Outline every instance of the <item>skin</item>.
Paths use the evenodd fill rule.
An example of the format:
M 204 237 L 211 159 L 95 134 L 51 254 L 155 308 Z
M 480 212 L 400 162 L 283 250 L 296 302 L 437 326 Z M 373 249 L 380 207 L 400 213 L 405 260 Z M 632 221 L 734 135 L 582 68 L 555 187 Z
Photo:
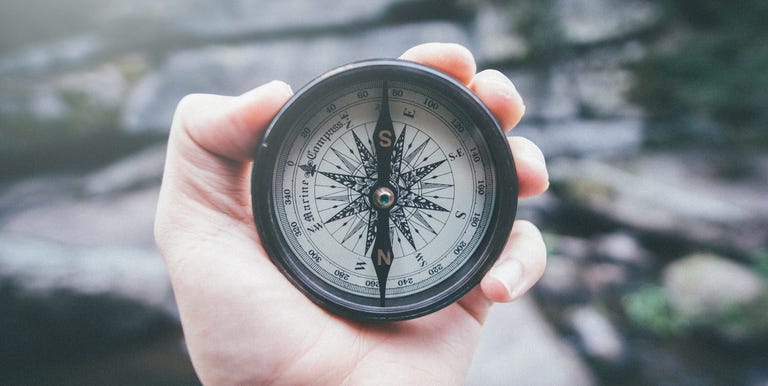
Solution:
M 155 238 L 167 264 L 192 362 L 202 382 L 209 385 L 298 384 L 459 384 L 463 383 L 490 306 L 496 302 L 510 302 L 522 296 L 543 274 L 547 253 L 539 230 L 528 221 L 516 221 L 502 256 L 480 285 L 456 303 L 440 311 L 418 319 L 393 323 L 364 324 L 347 321 L 320 309 L 293 287 L 272 264 L 263 248 L 253 222 L 250 200 L 250 163 L 261 136 L 271 119 L 292 94 L 289 86 L 276 80 L 236 97 L 196 94 L 187 96 L 179 103 L 171 127 L 166 164 L 155 224 Z M 400 57 L 437 68 L 467 84 L 489 108 L 506 129 L 511 129 L 521 118 L 525 109 L 521 98 L 511 82 L 499 71 L 488 70 L 477 73 L 474 59 L 469 51 L 459 45 L 431 43 L 414 47 Z M 515 156 L 521 197 L 537 196 L 548 188 L 548 177 L 543 155 L 536 145 L 521 137 L 510 137 L 508 141 Z

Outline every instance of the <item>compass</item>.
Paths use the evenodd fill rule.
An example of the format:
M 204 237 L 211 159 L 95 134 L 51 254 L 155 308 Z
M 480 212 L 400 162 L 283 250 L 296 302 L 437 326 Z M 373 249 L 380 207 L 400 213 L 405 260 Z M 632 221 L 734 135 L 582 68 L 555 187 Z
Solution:
M 294 95 L 273 119 L 257 151 L 252 174 L 252 200 L 254 217 L 261 239 L 272 261 L 293 284 L 315 303 L 334 313 L 356 320 L 403 320 L 425 315 L 451 304 L 476 286 L 498 257 L 508 237 L 515 216 L 518 188 L 513 159 L 502 129 L 487 108 L 463 84 L 434 69 L 402 60 L 367 60 L 343 66 L 318 77 Z

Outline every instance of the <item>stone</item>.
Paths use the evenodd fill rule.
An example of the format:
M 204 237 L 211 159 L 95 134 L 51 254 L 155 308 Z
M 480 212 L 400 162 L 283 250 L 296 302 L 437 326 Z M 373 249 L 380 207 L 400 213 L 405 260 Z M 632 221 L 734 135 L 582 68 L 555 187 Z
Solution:
M 159 185 L 162 178 L 166 154 L 166 144 L 152 146 L 115 162 L 95 172 L 91 173 L 84 178 L 82 192 L 86 195 L 92 196 L 118 193 L 129 190 L 154 185 Z
M 372 24 L 384 16 L 392 6 L 406 2 L 402 0 L 373 0 L 366 2 L 365 7 L 353 0 L 337 0 L 331 8 L 326 3 L 301 0 L 290 0 L 275 2 L 254 2 L 242 0 L 225 0 L 221 1 L 209 0 L 197 1 L 193 6 L 182 0 L 172 0 L 161 2 L 146 0 L 140 0 L 128 4 L 120 2 L 112 2 L 97 16 L 107 23 L 125 26 L 137 23 L 141 23 L 162 31 L 171 36 L 193 36 L 214 39 L 218 37 L 297 31 L 359 25 L 366 22 Z
M 578 94 L 573 86 L 575 82 L 573 75 L 567 71 L 570 66 L 560 65 L 548 70 L 537 69 L 533 70 L 525 70 L 505 71 L 505 75 L 511 79 L 526 104 L 525 120 L 539 120 L 548 122 L 569 121 L 579 118 Z
M 654 4 L 650 2 L 634 0 L 630 1 L 614 0 L 558 0 L 554 9 L 558 15 L 560 27 L 566 41 L 573 43 L 588 44 L 616 38 L 651 27 L 656 23 L 660 15 Z
M 528 52 L 527 41 L 516 31 L 516 27 L 508 11 L 498 4 L 482 4 L 479 8 L 473 22 L 472 36 L 476 44 L 475 57 L 478 62 L 493 62 L 506 60 L 523 59 Z
M 559 255 L 548 256 L 546 269 L 543 275 L 534 288 L 538 292 L 543 292 L 545 296 L 552 297 L 563 300 L 580 300 L 588 297 L 580 266 L 578 262 L 565 256 Z
M 443 22 L 426 23 L 384 27 L 357 34 L 338 37 L 318 37 L 307 39 L 289 39 L 240 45 L 212 46 L 176 52 L 170 55 L 158 69 L 144 77 L 131 92 L 122 115 L 122 125 L 128 132 L 167 131 L 176 105 L 184 95 L 195 92 L 237 95 L 274 79 L 286 81 L 297 90 L 313 78 L 331 69 L 355 60 L 383 57 L 396 57 L 415 44 L 430 41 L 450 41 L 468 45 L 469 40 L 466 32 L 458 24 Z
M 561 254 L 573 260 L 582 262 L 592 257 L 592 246 L 588 239 L 573 236 L 559 235 L 555 239 L 553 245 L 560 255 Z
M 37 75 L 46 74 L 59 67 L 82 65 L 103 48 L 104 42 L 100 37 L 90 34 L 81 34 L 62 38 L 39 44 L 30 45 L 11 52 L 5 55 L 0 60 L 0 78 L 5 83 L 15 77 L 27 75 Z
M 530 297 L 525 297 L 511 304 L 497 305 L 491 309 L 476 354 L 473 359 L 465 385 L 503 385 L 516 384 L 532 386 L 541 385 L 594 385 L 596 381 L 588 366 L 582 361 L 578 354 L 561 340 L 552 327 L 537 309 Z
M 611 293 L 619 289 L 629 282 L 629 276 L 626 268 L 619 265 L 608 263 L 598 263 L 594 264 L 590 264 L 583 269 L 583 280 L 590 293 L 594 296 L 598 296 Z
M 579 108 L 581 117 L 593 119 L 626 119 L 631 118 L 638 119 L 642 118 L 642 111 L 636 106 L 627 100 L 627 95 L 632 84 L 632 73 L 626 67 L 626 63 L 640 61 L 645 55 L 647 50 L 640 43 L 630 40 L 616 46 L 590 50 L 576 58 L 570 60 L 563 64 L 563 71 L 572 75 L 572 86 Z
M 516 216 L 517 219 L 525 219 L 530 221 L 535 224 L 539 224 L 544 223 L 549 216 L 556 216 L 557 211 L 558 209 L 559 201 L 555 195 L 549 191 L 545 191 L 544 193 L 533 197 L 519 198 Z
M 513 131 L 514 135 L 523 136 L 535 142 L 549 159 L 565 156 L 574 157 L 607 157 L 632 154 L 638 152 L 643 142 L 643 135 L 642 124 L 638 119 L 630 119 L 557 121 L 534 126 L 524 121 Z
M 116 110 L 121 106 L 128 86 L 128 82 L 118 62 L 100 64 L 93 67 L 60 72 L 42 76 L 31 70 L 29 75 L 19 74 L 14 71 L 5 76 L 0 75 L 5 87 L 0 91 L 1 111 L 7 114 L 26 115 L 32 116 L 39 120 L 66 119 L 73 115 L 81 113 L 78 109 L 83 108 L 106 110 Z
M 579 345 L 585 354 L 591 358 L 599 361 L 615 365 L 625 361 L 627 353 L 626 342 L 610 319 L 592 306 L 580 306 L 567 312 L 566 319 L 571 330 L 573 330 L 578 339 Z
M 722 249 L 728 249 L 747 254 L 764 247 L 768 241 L 768 207 L 764 197 L 760 199 L 761 192 L 768 190 L 767 180 L 760 181 L 752 180 L 745 182 L 729 181 L 701 172 L 712 167 L 705 155 L 693 157 L 678 154 L 662 157 L 663 162 L 645 162 L 645 158 L 657 158 L 652 155 L 644 155 L 631 161 L 602 161 L 595 159 L 573 160 L 555 160 L 549 162 L 550 179 L 553 189 L 565 204 L 622 225 L 637 233 Z
M 76 175 L 61 173 L 63 174 L 32 176 L 18 181 L 14 181 L 5 186 L 0 189 L 0 224 L 2 224 L 5 217 L 42 205 L 47 205 L 69 199 L 75 199 L 80 188 L 80 178 Z
M 12 176 L 22 176 L 37 169 L 66 167 L 66 162 L 91 164 L 93 153 L 77 151 L 84 146 L 108 146 L 114 148 L 113 152 L 120 152 L 120 146 L 115 146 L 119 132 L 116 124 L 128 89 L 129 81 L 119 62 L 115 61 L 92 66 L 77 67 L 73 69 L 58 69 L 45 74 L 39 74 L 31 70 L 29 74 L 0 75 L 0 122 L 0 155 L 0 174 L 7 173 Z
M 156 251 L 149 249 L 105 247 L 101 248 L 73 248 L 35 237 L 0 231 L 0 298 L 4 306 L 4 316 L 0 320 L 0 351 L 5 363 L 24 363 L 87 357 L 113 351 L 121 345 L 130 345 L 177 326 L 178 317 L 164 263 Z
M 671 309 L 680 316 L 690 321 L 691 325 L 702 325 L 713 329 L 728 340 L 741 341 L 768 333 L 768 322 L 765 317 L 768 313 L 768 285 L 765 279 L 751 269 L 720 256 L 709 254 L 693 254 L 674 261 L 665 267 L 662 275 L 663 283 Z
M 607 259 L 617 262 L 639 267 L 646 267 L 650 265 L 651 253 L 642 246 L 635 237 L 625 232 L 620 231 L 606 234 L 593 238 L 592 242 L 594 246 L 595 255 Z
M 101 195 L 84 199 L 80 197 L 59 200 L 35 206 L 29 209 L 5 217 L 0 225 L 1 231 L 25 234 L 58 242 L 65 245 L 83 247 L 132 247 L 150 248 L 154 246 L 153 226 L 155 209 L 160 186 L 153 185 L 118 195 Z
M 175 307 L 164 263 L 159 254 L 153 249 L 108 247 L 88 248 L 72 247 L 40 238 L 5 231 L 0 233 L 0 276 L 4 282 L 10 282 L 19 291 L 25 293 L 46 293 L 54 291 L 66 291 L 74 294 L 113 297 L 135 301 L 173 314 Z

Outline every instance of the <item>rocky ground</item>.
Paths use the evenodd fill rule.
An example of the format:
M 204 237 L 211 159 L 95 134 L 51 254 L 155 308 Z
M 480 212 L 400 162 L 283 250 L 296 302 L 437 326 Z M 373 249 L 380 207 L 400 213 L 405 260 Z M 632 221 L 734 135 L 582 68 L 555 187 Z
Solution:
M 165 151 L 163 143 L 176 101 L 189 92 L 239 93 L 271 79 L 284 79 L 296 88 L 327 69 L 358 58 L 393 57 L 420 41 L 452 41 L 467 45 L 476 55 L 481 67 L 498 67 L 513 79 L 526 100 L 527 116 L 515 132 L 539 143 L 548 158 L 553 188 L 542 197 L 521 201 L 520 217 L 532 220 L 544 229 L 550 253 L 547 271 L 539 285 L 521 301 L 494 308 L 466 384 L 584 385 L 603 384 L 731 384 L 768 385 L 768 288 L 768 152 L 735 153 L 695 149 L 648 150 L 644 145 L 643 113 L 624 100 L 631 77 L 622 64 L 644 54 L 644 36 L 656 23 L 657 10 L 645 1 L 554 1 L 552 20 L 564 36 L 563 54 L 543 64 L 526 59 L 533 43 L 515 30 L 515 9 L 492 3 L 417 1 L 410 0 L 336 1 L 333 7 L 297 0 L 258 4 L 236 0 L 196 2 L 194 7 L 183 1 L 90 2 L 75 0 L 49 10 L 58 22 L 37 29 L 28 4 L 14 0 L 5 5 L 0 35 L 17 37 L 0 40 L 0 332 L 0 383 L 71 384 L 190 384 L 195 379 L 179 339 L 178 320 L 165 269 L 152 241 L 152 222 Z

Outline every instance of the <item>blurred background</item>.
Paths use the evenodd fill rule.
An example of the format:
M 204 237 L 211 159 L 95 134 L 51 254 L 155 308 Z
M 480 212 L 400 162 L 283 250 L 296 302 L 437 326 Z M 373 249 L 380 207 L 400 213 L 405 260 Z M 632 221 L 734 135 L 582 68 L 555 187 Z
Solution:
M 412 45 L 430 41 L 458 42 L 473 50 L 480 69 L 497 68 L 512 78 L 526 101 L 527 115 L 514 133 L 533 139 L 544 149 L 551 172 L 551 190 L 541 197 L 521 201 L 520 217 L 532 220 L 543 229 L 550 250 L 547 271 L 541 282 L 522 301 L 494 307 L 467 381 L 468 385 L 768 385 L 768 1 L 666 0 L 385 0 L 320 2 L 308 0 L 260 1 L 230 0 L 3 0 L 0 4 L 0 385 L 185 385 L 198 383 L 187 357 L 166 272 L 152 240 L 152 223 L 164 158 L 166 136 L 176 102 L 188 92 L 238 94 L 272 79 L 284 79 L 296 89 L 326 70 L 356 59 L 397 56 Z

